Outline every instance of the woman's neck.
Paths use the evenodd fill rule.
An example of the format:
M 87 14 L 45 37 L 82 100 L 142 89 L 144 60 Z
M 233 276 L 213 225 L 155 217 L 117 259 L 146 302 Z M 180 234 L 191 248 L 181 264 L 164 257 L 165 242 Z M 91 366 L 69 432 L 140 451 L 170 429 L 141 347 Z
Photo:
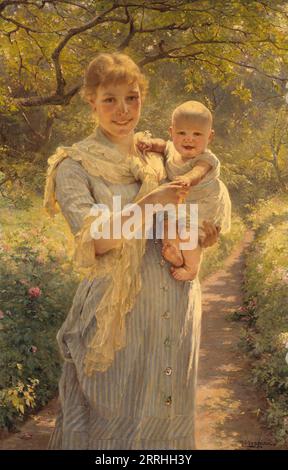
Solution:
M 103 129 L 100 127 L 101 130 L 104 135 L 116 146 L 118 150 L 121 154 L 126 155 L 134 152 L 134 133 L 129 134 L 128 136 L 118 137 L 119 136 L 114 136 L 108 133 Z

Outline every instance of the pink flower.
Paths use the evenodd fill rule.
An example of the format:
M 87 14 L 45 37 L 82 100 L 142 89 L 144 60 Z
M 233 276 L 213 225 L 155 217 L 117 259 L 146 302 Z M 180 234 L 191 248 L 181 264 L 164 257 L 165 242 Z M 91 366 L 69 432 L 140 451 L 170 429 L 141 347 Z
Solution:
M 4 318 L 5 315 L 3 311 L 1 309 L 0 311 L 0 320 Z
M 242 322 L 249 321 L 250 320 L 249 316 L 245 316 L 241 317 L 240 321 L 244 321 Z
M 28 286 L 29 284 L 28 280 L 24 279 L 20 279 L 19 283 L 20 282 L 23 286 L 24 285 Z
M 36 298 L 40 296 L 41 295 L 41 291 L 39 287 L 34 287 L 30 288 L 28 292 L 30 297 L 32 298 Z
M 11 246 L 9 244 L 5 243 L 3 243 L 2 246 L 4 250 L 5 251 L 10 252 L 11 250 Z
M 37 347 L 32 345 L 30 349 L 33 354 L 35 354 L 37 351 Z
M 247 310 L 247 307 L 243 306 L 242 305 L 239 309 L 239 311 L 244 312 L 248 311 Z

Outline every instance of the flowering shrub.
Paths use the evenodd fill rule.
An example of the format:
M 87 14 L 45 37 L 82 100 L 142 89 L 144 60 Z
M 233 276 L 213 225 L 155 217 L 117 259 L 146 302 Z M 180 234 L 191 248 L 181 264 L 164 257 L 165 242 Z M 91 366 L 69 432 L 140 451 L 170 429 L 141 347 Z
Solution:
M 54 241 L 46 236 L 46 230 L 26 225 L 25 229 L 17 229 L 3 237 L 0 241 L 0 391 L 0 427 L 11 428 L 17 419 L 22 417 L 32 408 L 45 404 L 56 392 L 61 362 L 56 341 L 56 332 L 68 312 L 76 285 L 79 280 L 77 275 L 73 271 L 71 260 L 65 254 L 65 250 L 55 249 L 53 245 Z
M 252 215 L 251 219 L 255 232 L 255 237 L 246 259 L 245 289 L 246 295 L 246 304 L 233 315 L 234 319 L 241 320 L 245 326 L 243 330 L 241 343 L 251 358 L 252 362 L 251 379 L 266 394 L 268 405 L 266 416 L 269 424 L 274 427 L 276 435 L 281 442 L 288 440 L 288 365 L 287 361 L 288 333 L 288 247 L 287 242 L 288 220 L 288 196 L 282 195 L 267 202 L 263 202 Z

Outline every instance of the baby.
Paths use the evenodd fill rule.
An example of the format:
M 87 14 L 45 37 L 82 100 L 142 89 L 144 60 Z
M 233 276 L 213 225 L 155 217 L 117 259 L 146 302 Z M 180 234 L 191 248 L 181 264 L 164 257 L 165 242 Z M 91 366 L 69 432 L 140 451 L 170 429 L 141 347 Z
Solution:
M 195 101 L 187 101 L 176 108 L 172 114 L 172 122 L 169 130 L 172 140 L 167 142 L 161 139 L 139 139 L 137 146 L 143 152 L 158 152 L 164 156 L 165 166 L 168 178 L 172 181 L 180 181 L 187 190 L 186 203 L 198 204 L 198 216 L 199 238 L 198 246 L 191 250 L 180 250 L 179 243 L 186 241 L 177 235 L 175 239 L 169 238 L 169 220 L 164 219 L 164 235 L 162 253 L 163 257 L 172 264 L 171 271 L 174 278 L 178 280 L 191 280 L 197 276 L 201 261 L 201 241 L 205 237 L 203 228 L 206 220 L 212 222 L 224 233 L 230 231 L 231 207 L 230 198 L 226 187 L 220 179 L 220 163 L 216 156 L 207 148 L 212 139 L 214 134 L 212 127 L 212 114 L 202 103 Z

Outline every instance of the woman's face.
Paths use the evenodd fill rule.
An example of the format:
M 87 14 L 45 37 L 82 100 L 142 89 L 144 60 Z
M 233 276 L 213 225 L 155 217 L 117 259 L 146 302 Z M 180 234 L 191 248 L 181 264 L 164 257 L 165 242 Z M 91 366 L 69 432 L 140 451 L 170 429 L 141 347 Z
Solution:
M 141 106 L 141 99 L 139 86 L 137 82 L 131 84 L 125 83 L 113 84 L 105 86 L 101 85 L 97 88 L 97 92 L 95 98 L 91 102 L 93 110 L 96 111 L 99 121 L 99 125 L 108 137 L 110 137 L 113 142 L 120 142 L 133 132 L 140 118 Z

